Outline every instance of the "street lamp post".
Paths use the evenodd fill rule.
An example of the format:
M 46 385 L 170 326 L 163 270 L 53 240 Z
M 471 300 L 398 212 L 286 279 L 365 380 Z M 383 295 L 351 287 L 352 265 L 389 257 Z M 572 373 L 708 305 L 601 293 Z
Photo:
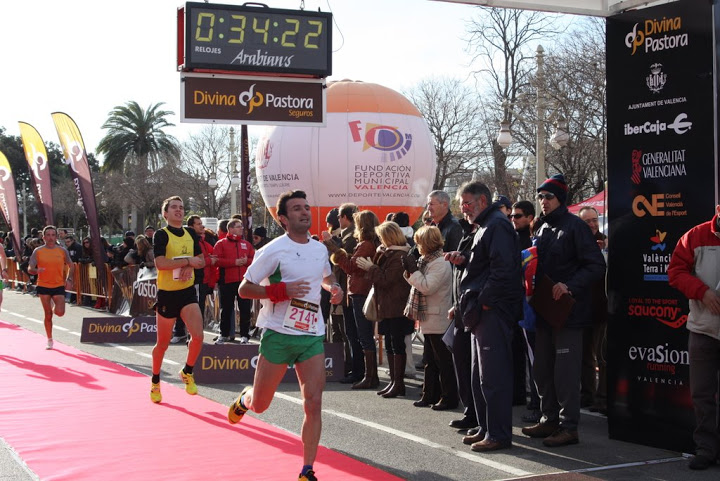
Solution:
M 214 212 L 215 200 L 215 190 L 218 186 L 217 176 L 216 178 L 217 160 L 215 156 L 213 159 L 212 169 L 208 181 L 208 186 L 210 190 L 210 196 L 211 202 L 209 202 L 211 210 L 208 214 L 209 216 L 218 215 Z
M 536 96 L 535 100 L 536 116 L 535 122 L 536 126 L 536 187 L 542 184 L 545 179 L 545 145 L 546 141 L 545 126 L 547 109 L 550 101 L 546 98 L 545 85 L 544 62 L 544 51 L 543 47 L 539 45 L 536 51 L 536 63 L 537 67 L 536 76 Z M 569 135 L 567 132 L 567 121 L 561 116 L 557 118 L 555 125 L 556 129 L 549 141 L 554 148 L 558 149 L 566 145 L 569 140 Z M 501 125 L 497 141 L 501 147 L 506 148 L 513 142 L 509 121 L 503 120 L 500 125 Z M 508 102 L 507 107 L 513 108 Z M 537 208 L 540 209 L 539 202 Z
M 233 127 L 230 127 L 229 133 L 230 139 L 229 147 L 230 157 L 230 168 L 231 172 L 230 191 L 231 198 L 230 215 L 237 213 L 237 188 L 240 183 L 237 171 L 237 151 L 235 141 L 235 131 Z
M 23 237 L 27 237 L 27 210 L 26 201 L 27 197 L 26 184 L 24 181 L 22 184 L 22 194 L 21 198 L 22 200 L 23 222 Z

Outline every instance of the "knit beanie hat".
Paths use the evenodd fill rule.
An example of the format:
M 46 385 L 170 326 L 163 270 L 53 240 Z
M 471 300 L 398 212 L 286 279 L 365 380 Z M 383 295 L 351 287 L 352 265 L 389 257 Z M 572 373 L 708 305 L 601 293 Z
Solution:
M 558 199 L 561 204 L 565 204 L 567 196 L 567 192 L 568 188 L 563 175 L 562 174 L 558 174 L 551 177 L 544 182 L 537 188 L 537 192 L 544 190 L 553 193 Z
M 339 220 L 339 215 L 338 217 L 339 212 L 338 208 L 332 208 L 328 213 L 326 217 L 326 223 L 331 225 L 333 229 L 337 229 L 340 227 Z
M 261 226 L 258 227 L 253 230 L 253 235 L 255 235 L 261 237 L 267 237 L 267 232 L 265 227 Z

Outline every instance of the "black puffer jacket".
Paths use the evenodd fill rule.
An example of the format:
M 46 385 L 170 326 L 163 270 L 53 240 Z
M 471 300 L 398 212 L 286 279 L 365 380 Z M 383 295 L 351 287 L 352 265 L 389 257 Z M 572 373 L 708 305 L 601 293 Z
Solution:
M 561 205 L 549 214 L 543 217 L 543 224 L 537 233 L 537 243 L 538 259 L 536 279 L 540 279 L 544 275 L 548 275 L 553 281 L 566 284 L 576 302 L 566 323 L 566 327 L 584 327 L 592 325 L 591 302 L 591 286 L 603 278 L 605 271 L 605 262 L 590 229 L 580 218 L 569 212 L 565 205 Z M 547 322 L 538 313 L 537 320 L 546 326 Z

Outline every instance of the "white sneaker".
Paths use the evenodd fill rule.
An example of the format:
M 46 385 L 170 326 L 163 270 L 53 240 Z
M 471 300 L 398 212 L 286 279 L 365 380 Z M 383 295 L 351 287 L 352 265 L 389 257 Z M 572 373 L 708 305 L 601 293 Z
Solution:
M 223 344 L 229 341 L 229 339 L 228 337 L 224 337 L 220 336 L 216 339 L 215 343 L 216 345 Z
M 53 339 L 48 339 L 47 341 L 46 350 L 52 350 L 53 348 Z
M 187 340 L 187 335 L 183 336 L 173 336 L 170 341 L 171 344 L 176 344 L 181 342 Z
M 239 342 L 242 344 L 248 344 L 249 341 L 248 338 L 243 336 L 243 337 L 240 338 Z

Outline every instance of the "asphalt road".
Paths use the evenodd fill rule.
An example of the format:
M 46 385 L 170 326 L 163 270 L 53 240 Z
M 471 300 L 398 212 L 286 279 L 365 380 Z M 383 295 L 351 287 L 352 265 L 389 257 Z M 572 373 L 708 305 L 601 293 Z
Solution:
M 441 412 L 412 406 L 412 402 L 420 397 L 420 379 L 409 381 L 407 398 L 383 399 L 371 391 L 353 391 L 340 383 L 329 383 L 324 396 L 323 434 L 321 444 L 405 479 L 426 481 L 530 479 L 675 480 L 720 480 L 720 465 L 701 473 L 689 470 L 682 454 L 608 439 L 606 418 L 583 410 L 579 445 L 552 449 L 543 447 L 541 440 L 530 439 L 521 434 L 523 406 L 514 409 L 513 448 L 490 454 L 473 453 L 461 441 L 462 436 L 447 425 L 451 420 L 461 417 L 460 410 Z M 103 316 L 93 309 L 69 306 L 65 317 L 55 323 L 54 338 L 58 341 L 150 376 L 151 343 L 117 346 L 106 344 L 80 344 L 80 334 L 83 317 Z M 281 386 L 270 408 L 259 417 L 264 421 L 299 435 L 302 415 L 297 383 L 288 383 Z M 41 303 L 33 296 L 5 290 L 0 319 L 43 334 Z M 5 443 L 0 441 L 0 480 L 20 481 L 37 479 Z M 167 353 L 162 376 L 163 381 L 181 385 L 175 374 L 185 360 L 185 345 L 171 345 Z M 239 384 L 199 385 L 199 394 L 227 406 L 242 388 Z M 416 361 L 421 353 L 421 346 L 414 345 Z M 380 378 L 388 379 L 384 366 Z M 37 347 L 44 350 L 44 341 Z M 214 337 L 210 332 L 205 339 Z

